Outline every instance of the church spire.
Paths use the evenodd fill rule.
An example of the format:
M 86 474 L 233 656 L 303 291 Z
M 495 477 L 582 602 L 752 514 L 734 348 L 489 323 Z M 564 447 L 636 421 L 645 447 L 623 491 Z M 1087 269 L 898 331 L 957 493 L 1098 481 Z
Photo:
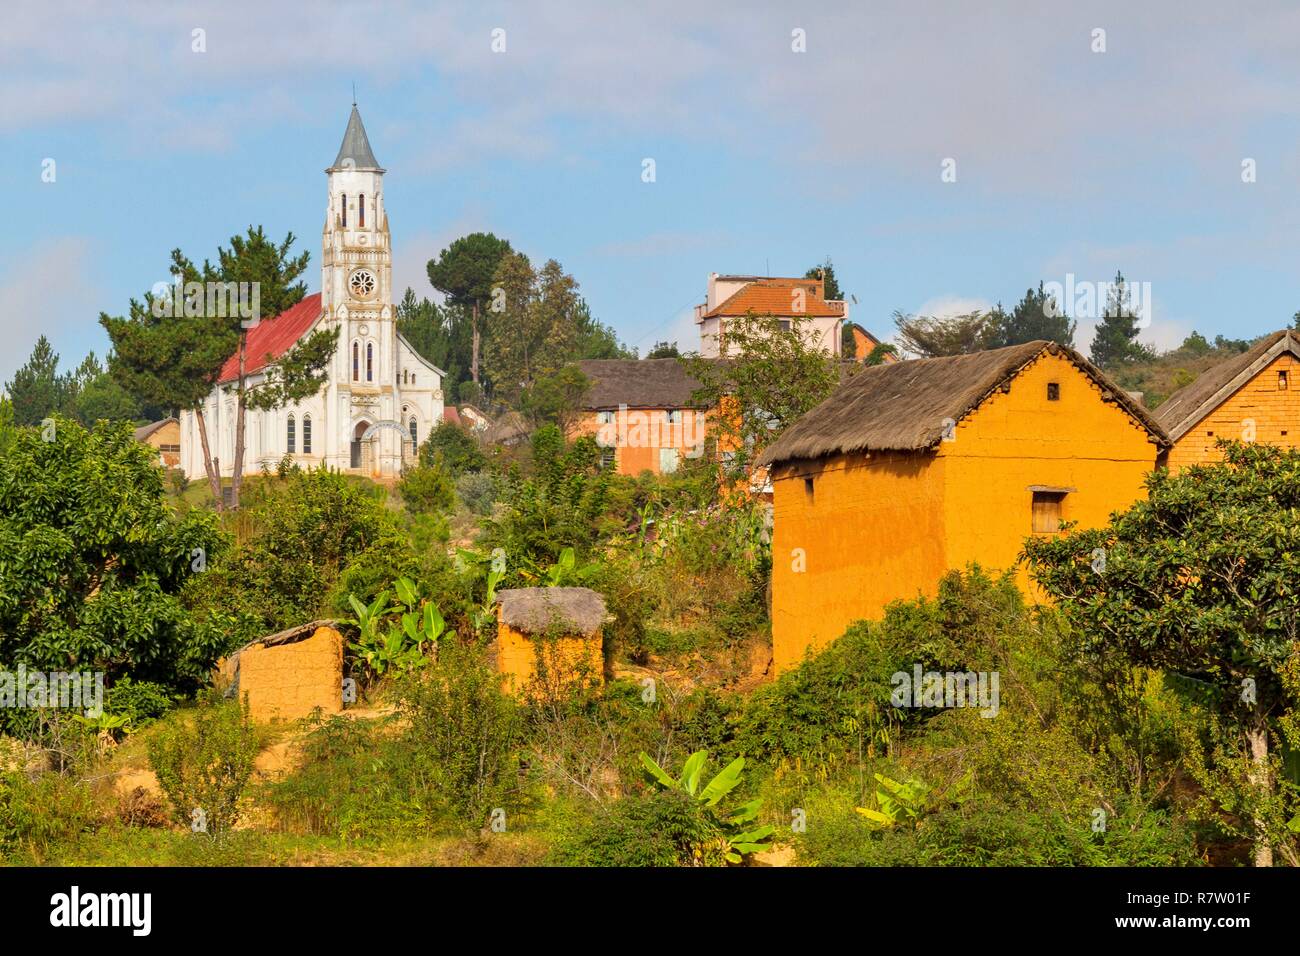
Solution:
M 354 102 L 340 149 L 331 169 L 381 169 L 373 153 L 358 110 Z

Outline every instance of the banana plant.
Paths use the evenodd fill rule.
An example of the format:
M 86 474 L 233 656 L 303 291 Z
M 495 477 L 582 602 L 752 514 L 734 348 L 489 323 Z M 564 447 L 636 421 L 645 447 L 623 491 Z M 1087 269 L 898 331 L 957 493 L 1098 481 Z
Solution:
M 907 783 L 897 781 L 877 773 L 872 775 L 881 785 L 882 789 L 877 789 L 875 796 L 878 809 L 857 806 L 856 811 L 869 819 L 881 829 L 890 829 L 900 825 L 914 826 L 929 810 L 926 799 L 933 788 L 918 781 Z
M 421 599 L 414 583 L 409 578 L 403 577 L 394 583 L 399 599 L 406 608 L 401 612 L 400 621 L 401 632 L 423 652 L 425 643 L 430 643 L 435 657 L 439 640 L 446 637 L 455 639 L 456 634 L 455 630 L 446 628 L 445 620 L 436 606 L 430 600 L 421 604 Z
M 761 809 L 761 798 L 744 803 L 728 813 L 720 809 L 720 802 L 738 786 L 745 762 L 743 757 L 736 758 L 700 789 L 700 781 L 708 756 L 707 751 L 701 750 L 692 754 L 685 762 L 680 777 L 674 778 L 643 751 L 639 756 L 652 782 L 667 790 L 682 790 L 694 798 L 721 839 L 724 859 L 734 865 L 743 862 L 745 856 L 768 848 L 775 829 L 772 825 L 752 826 Z

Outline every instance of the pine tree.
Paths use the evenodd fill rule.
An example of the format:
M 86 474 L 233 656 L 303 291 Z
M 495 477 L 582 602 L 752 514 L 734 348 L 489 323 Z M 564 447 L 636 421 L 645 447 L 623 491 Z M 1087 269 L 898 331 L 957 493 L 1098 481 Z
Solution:
M 131 301 L 129 319 L 101 314 L 100 320 L 115 345 L 110 367 L 119 383 L 144 401 L 195 412 L 209 485 L 218 508 L 223 507 L 220 477 L 207 440 L 207 426 L 202 406 L 216 382 L 221 367 L 232 354 L 239 356 L 237 379 L 228 389 L 236 394 L 235 446 L 232 467 L 232 506 L 238 509 L 243 470 L 246 410 L 268 410 L 316 394 L 324 383 L 325 369 L 337 346 L 337 329 L 320 329 L 300 340 L 267 369 L 259 382 L 250 385 L 246 372 L 248 331 L 237 311 L 220 307 L 211 315 L 202 302 L 201 307 L 156 309 L 153 293 L 146 293 L 144 302 Z M 300 277 L 307 267 L 310 255 L 289 256 L 295 238 L 291 232 L 280 245 L 267 240 L 261 227 L 249 227 L 246 236 L 232 236 L 230 249 L 219 247 L 217 265 L 205 260 L 201 270 L 178 249 L 172 250 L 171 274 L 185 283 L 257 283 L 262 318 L 277 315 L 303 299 L 306 288 Z
M 1091 362 L 1103 369 L 1113 369 L 1128 362 L 1152 358 L 1152 351 L 1136 340 L 1139 333 L 1138 317 L 1131 308 L 1129 291 L 1122 273 L 1117 271 L 1117 275 L 1108 293 L 1108 299 L 1101 323 L 1097 326 L 1090 352 Z
M 27 362 L 14 373 L 13 379 L 5 384 L 5 390 L 11 400 L 14 424 L 26 426 L 36 425 L 54 412 L 62 410 L 65 402 L 67 381 L 58 374 L 59 357 L 45 336 L 41 334 Z
M 1076 324 L 1064 313 L 1064 309 L 1046 291 L 1041 280 L 1037 289 L 1030 288 L 1010 313 L 1005 312 L 1000 302 L 993 311 L 995 330 L 991 347 L 1011 346 L 1038 340 L 1052 341 L 1068 347 L 1073 347 Z

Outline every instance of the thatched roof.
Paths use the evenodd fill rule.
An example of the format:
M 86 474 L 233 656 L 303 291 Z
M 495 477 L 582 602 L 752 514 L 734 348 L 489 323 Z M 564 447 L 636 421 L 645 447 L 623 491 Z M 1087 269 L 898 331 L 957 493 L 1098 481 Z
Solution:
M 688 408 L 698 406 L 692 399 L 693 394 L 702 384 L 687 372 L 682 362 L 675 358 L 630 360 L 612 359 L 578 361 L 577 366 L 592 383 L 580 403 L 584 410 L 604 410 L 617 409 L 622 405 L 632 408 Z
M 1287 329 L 1266 336 L 1245 352 L 1214 366 L 1188 385 L 1176 392 L 1157 409 L 1155 417 L 1175 441 L 1181 438 L 1198 422 L 1215 409 L 1280 355 L 1287 352 L 1300 359 L 1300 332 Z
M 948 357 L 910 361 L 867 367 L 839 387 L 830 397 L 790 427 L 760 458 L 759 465 L 858 451 L 920 451 L 936 447 L 943 437 L 946 420 L 958 422 L 1043 353 L 1064 355 L 1100 387 L 1107 399 L 1125 410 L 1162 448 L 1170 442 L 1152 416 L 1097 368 L 1072 349 L 1048 341 L 1034 341 L 1020 345 Z
M 483 440 L 490 444 L 498 444 L 507 445 L 517 443 L 528 437 L 530 430 L 529 425 L 522 415 L 515 411 L 509 411 L 496 420 L 483 431 Z
M 165 426 L 178 421 L 175 417 L 169 417 L 140 427 L 133 430 L 133 436 L 136 441 L 144 441 Z
M 600 594 L 587 588 L 579 587 L 544 587 L 501 590 L 497 592 L 497 598 L 502 610 L 502 618 L 507 625 L 524 634 L 542 635 L 557 631 L 566 635 L 590 636 L 600 628 L 606 617 L 606 606 Z

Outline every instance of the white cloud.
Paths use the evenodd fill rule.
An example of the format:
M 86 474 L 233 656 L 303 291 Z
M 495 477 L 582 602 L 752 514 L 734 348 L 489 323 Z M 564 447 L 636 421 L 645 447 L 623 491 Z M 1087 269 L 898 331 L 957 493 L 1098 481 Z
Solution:
M 946 294 L 924 301 L 913 313 L 917 315 L 944 318 L 968 314 L 975 311 L 985 311 L 993 307 L 993 303 L 983 298 L 964 296 L 953 294 Z

